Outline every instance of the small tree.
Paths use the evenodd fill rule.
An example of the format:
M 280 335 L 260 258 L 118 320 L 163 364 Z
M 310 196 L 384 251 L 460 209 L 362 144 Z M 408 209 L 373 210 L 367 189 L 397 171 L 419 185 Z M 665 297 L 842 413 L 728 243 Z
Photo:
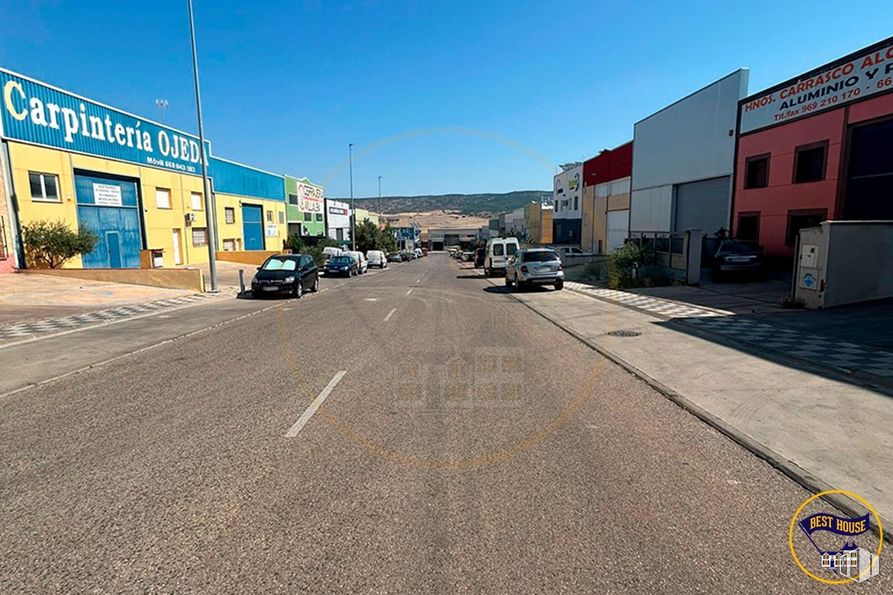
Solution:
M 94 250 L 99 241 L 98 236 L 90 230 L 82 225 L 76 233 L 65 223 L 61 221 L 38 221 L 22 228 L 22 237 L 26 252 L 28 264 L 36 268 L 45 268 L 56 269 L 75 256 L 89 253 Z
M 290 234 L 283 242 L 283 248 L 286 250 L 290 250 L 296 254 L 301 252 L 305 246 L 304 242 L 299 235 L 295 234 Z
M 379 249 L 385 252 L 392 252 L 397 250 L 397 243 L 392 230 L 390 223 L 386 223 L 383 229 L 378 230 L 379 242 Z
M 376 225 L 367 219 L 355 225 L 356 243 L 357 250 L 365 253 L 366 251 L 380 249 L 380 236 L 379 231 Z
M 309 246 L 306 245 L 300 249 L 300 254 L 307 254 L 311 256 L 317 266 L 321 266 L 326 262 L 322 251 L 326 247 L 341 247 L 341 244 L 337 241 L 328 237 L 319 238 L 315 245 Z

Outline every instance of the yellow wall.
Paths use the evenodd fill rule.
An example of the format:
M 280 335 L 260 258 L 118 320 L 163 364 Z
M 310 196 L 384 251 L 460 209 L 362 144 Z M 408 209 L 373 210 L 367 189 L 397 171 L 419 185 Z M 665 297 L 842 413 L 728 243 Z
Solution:
M 10 142 L 9 147 L 13 187 L 18 199 L 20 217 L 22 225 L 39 220 L 62 220 L 75 229 L 77 225 L 77 207 L 74 182 L 74 169 L 138 178 L 143 205 L 142 222 L 145 228 L 148 249 L 164 249 L 164 267 L 174 267 L 174 229 L 179 230 L 181 242 L 180 257 L 182 266 L 208 262 L 208 246 L 193 246 L 192 228 L 207 228 L 204 198 L 201 210 L 193 211 L 191 207 L 191 193 L 202 193 L 202 181 L 200 177 L 110 160 L 65 152 L 60 150 Z M 285 218 L 285 202 L 216 193 L 216 204 L 218 231 L 218 250 L 222 250 L 224 239 L 238 239 L 237 248 L 243 247 L 241 203 L 263 205 L 265 231 L 268 211 L 273 211 L 273 222 L 277 225 L 278 236 L 265 238 L 266 250 L 281 250 L 283 239 L 287 237 L 287 223 L 279 224 L 281 212 Z M 32 200 L 28 177 L 29 171 L 58 175 L 60 202 L 46 203 Z M 170 189 L 171 208 L 158 208 L 156 201 L 156 188 Z M 225 223 L 225 206 L 234 208 L 235 224 Z M 78 268 L 83 265 L 79 256 L 66 263 L 66 268 Z M 195 220 L 187 227 L 185 219 L 188 213 L 195 214 Z
M 286 202 L 219 193 L 215 193 L 217 214 L 218 246 L 219 251 L 224 251 L 224 240 L 231 239 L 237 240 L 236 245 L 236 250 L 244 250 L 242 208 L 242 204 L 262 206 L 265 250 L 280 251 L 284 240 L 288 237 L 287 230 L 287 223 Z M 266 230 L 268 223 L 268 212 L 272 212 L 272 219 L 277 228 L 278 236 L 266 236 Z M 234 223 L 226 224 L 226 208 L 232 208 L 234 212 Z M 280 214 L 281 212 L 284 223 L 280 224 Z

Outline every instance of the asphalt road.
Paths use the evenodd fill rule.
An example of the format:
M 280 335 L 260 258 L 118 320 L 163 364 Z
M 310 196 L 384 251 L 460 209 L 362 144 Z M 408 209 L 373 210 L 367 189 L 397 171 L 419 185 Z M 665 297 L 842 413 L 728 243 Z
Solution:
M 271 591 L 478 592 L 806 593 L 829 589 L 805 576 L 792 562 L 787 543 L 790 517 L 809 493 L 490 283 L 441 254 L 371 275 L 327 284 L 323 294 L 276 303 L 275 307 L 100 366 L 0 398 L 0 592 L 267 592 Z M 80 349 L 90 334 L 72 332 L 43 354 Z M 857 589 L 866 593 L 890 592 L 891 581 L 883 573 Z M 15 375 L 15 351 L 0 352 L 3 369 Z M 138 341 L 142 333 L 122 323 L 118 333 Z

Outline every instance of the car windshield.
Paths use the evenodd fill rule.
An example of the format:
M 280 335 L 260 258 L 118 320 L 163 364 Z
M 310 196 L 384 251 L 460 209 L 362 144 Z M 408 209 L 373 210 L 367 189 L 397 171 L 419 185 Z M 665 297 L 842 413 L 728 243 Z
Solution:
M 522 258 L 520 259 L 524 262 L 547 262 L 559 260 L 558 255 L 551 251 L 537 251 L 533 252 L 522 253 Z
M 741 254 L 751 254 L 755 251 L 753 247 L 744 242 L 734 241 L 724 241 L 720 246 L 718 251 L 721 252 Z
M 332 258 L 329 262 L 335 265 L 348 265 L 352 262 L 353 258 L 346 256 L 338 256 Z
M 288 271 L 294 271 L 297 267 L 297 261 L 293 259 L 271 258 L 262 266 L 262 270 L 269 271 L 275 271 L 279 270 Z

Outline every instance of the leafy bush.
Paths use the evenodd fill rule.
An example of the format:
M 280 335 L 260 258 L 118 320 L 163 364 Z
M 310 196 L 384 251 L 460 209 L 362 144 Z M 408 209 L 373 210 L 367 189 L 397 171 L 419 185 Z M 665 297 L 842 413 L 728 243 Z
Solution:
M 305 246 L 304 242 L 298 234 L 290 234 L 283 242 L 283 249 L 290 250 L 294 253 L 301 253 L 301 252 Z
M 22 237 L 29 266 L 37 268 L 58 268 L 75 256 L 92 252 L 95 248 L 99 241 L 98 236 L 87 228 L 82 226 L 76 233 L 65 223 L 61 221 L 38 221 L 32 224 L 23 226 L 22 231 Z
M 598 280 L 602 280 L 606 277 L 608 264 L 605 260 L 596 260 L 585 263 L 582 268 L 582 269 L 585 276 L 591 279 Z
M 637 273 L 638 269 L 645 266 L 651 262 L 653 258 L 651 251 L 632 242 L 628 242 L 616 250 L 609 256 L 608 265 L 608 279 L 610 287 L 617 288 L 633 287 L 639 284 Z

